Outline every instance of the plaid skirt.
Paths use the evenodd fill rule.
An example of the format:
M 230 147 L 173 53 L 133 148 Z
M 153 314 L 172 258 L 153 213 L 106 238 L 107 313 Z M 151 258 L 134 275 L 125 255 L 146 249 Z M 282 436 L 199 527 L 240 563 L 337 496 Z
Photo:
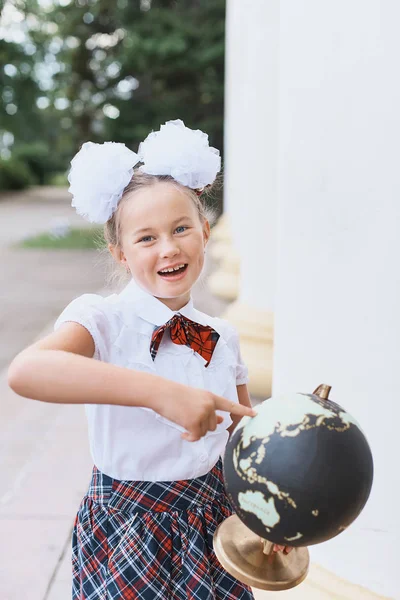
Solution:
M 76 517 L 72 540 L 73 600 L 254 600 L 251 590 L 226 572 L 217 559 L 213 550 L 213 537 L 216 527 L 233 512 L 225 492 L 221 459 L 209 473 L 196 479 L 168 482 L 120 481 L 103 474 L 95 466 L 87 495 L 83 499 Z

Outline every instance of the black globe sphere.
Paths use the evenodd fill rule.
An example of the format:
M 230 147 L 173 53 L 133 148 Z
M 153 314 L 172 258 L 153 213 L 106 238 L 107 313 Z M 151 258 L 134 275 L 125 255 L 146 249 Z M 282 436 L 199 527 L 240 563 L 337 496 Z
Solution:
M 373 478 L 373 461 L 371 451 L 365 436 L 355 419 L 338 404 L 314 394 L 295 394 L 288 396 L 269 398 L 258 407 L 256 418 L 244 417 L 236 428 L 227 445 L 224 457 L 224 475 L 228 495 L 238 516 L 246 526 L 261 537 L 277 544 L 292 546 L 305 546 L 323 542 L 339 534 L 355 520 L 363 508 L 369 496 Z

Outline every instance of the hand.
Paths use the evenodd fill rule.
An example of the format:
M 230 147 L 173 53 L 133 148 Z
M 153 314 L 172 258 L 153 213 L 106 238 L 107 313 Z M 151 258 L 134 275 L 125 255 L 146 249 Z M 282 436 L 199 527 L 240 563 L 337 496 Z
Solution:
M 281 552 L 281 551 L 285 554 L 289 554 L 293 549 L 293 547 L 274 544 L 272 550 L 273 553 Z
M 246 416 L 254 417 L 257 413 L 252 409 L 224 398 L 216 395 L 209 391 L 179 384 L 173 384 L 165 390 L 161 404 L 155 409 L 159 414 L 183 427 L 187 432 L 183 433 L 181 437 L 187 441 L 193 442 L 199 440 L 209 431 L 215 431 L 216 427 L 224 420 L 221 416 L 216 414 L 216 410 L 221 410 L 241 417 Z

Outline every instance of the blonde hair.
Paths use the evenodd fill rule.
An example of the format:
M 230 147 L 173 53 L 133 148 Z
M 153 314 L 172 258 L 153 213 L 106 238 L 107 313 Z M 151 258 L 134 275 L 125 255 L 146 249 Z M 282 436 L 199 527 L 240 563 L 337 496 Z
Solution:
M 125 188 L 116 210 L 112 216 L 104 226 L 104 239 L 107 245 L 109 244 L 114 247 L 120 247 L 121 243 L 121 215 L 123 207 L 126 203 L 132 199 L 133 193 L 161 182 L 169 183 L 190 197 L 196 207 L 201 224 L 208 220 L 212 225 L 216 219 L 216 211 L 203 201 L 203 197 L 209 197 L 211 192 L 217 187 L 220 182 L 218 177 L 212 186 L 208 186 L 205 190 L 201 192 L 201 198 L 199 192 L 181 184 L 169 175 L 151 175 L 136 169 L 129 183 Z M 115 261 L 113 261 L 114 266 L 109 278 L 109 283 L 116 282 L 121 284 L 126 282 L 129 276 L 120 264 L 115 268 Z

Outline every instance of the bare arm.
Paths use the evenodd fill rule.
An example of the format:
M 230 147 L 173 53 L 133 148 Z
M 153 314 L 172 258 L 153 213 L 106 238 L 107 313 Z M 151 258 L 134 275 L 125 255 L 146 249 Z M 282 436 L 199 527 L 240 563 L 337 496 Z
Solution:
M 127 369 L 92 359 L 94 352 L 94 343 L 91 335 L 83 326 L 71 322 L 63 325 L 60 329 L 29 347 L 17 356 L 11 364 L 8 373 L 9 386 L 20 395 L 32 399 L 55 403 L 89 403 L 152 407 L 150 398 L 160 394 L 164 380 L 160 377 L 146 373 Z
M 125 368 L 99 361 L 93 360 L 94 344 L 92 337 L 84 327 L 76 323 L 65 323 L 60 329 L 29 347 L 18 355 L 10 365 L 8 376 L 9 385 L 18 394 L 25 397 L 46 402 L 74 404 L 107 404 L 144 407 L 151 408 L 160 414 L 185 428 L 190 433 L 181 435 L 189 441 L 196 441 L 210 430 L 215 430 L 217 424 L 221 419 L 216 415 L 215 410 L 235 411 L 241 414 L 249 414 L 249 409 L 235 407 L 234 403 L 204 390 L 190 387 L 153 374 Z
M 242 384 L 237 386 L 238 397 L 240 405 L 250 408 L 252 409 L 251 402 L 246 384 Z M 231 417 L 233 421 L 231 425 L 228 429 L 229 435 L 231 436 L 238 423 L 239 423 L 243 415 L 239 415 L 231 414 Z

